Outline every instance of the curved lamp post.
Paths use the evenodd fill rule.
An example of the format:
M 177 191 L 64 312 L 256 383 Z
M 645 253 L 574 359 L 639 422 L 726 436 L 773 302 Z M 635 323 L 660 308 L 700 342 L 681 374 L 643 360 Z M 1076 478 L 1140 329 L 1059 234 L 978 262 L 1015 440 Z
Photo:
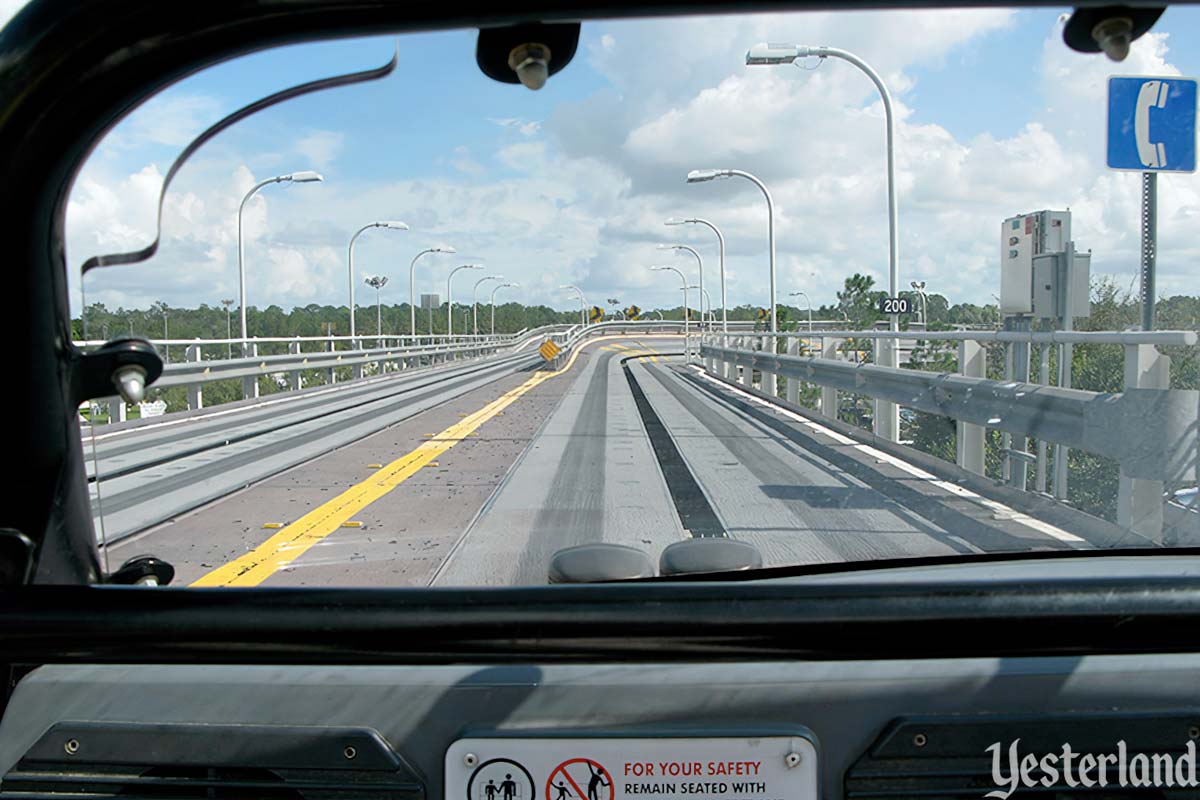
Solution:
M 350 334 L 352 342 L 356 334 L 355 311 L 355 287 L 356 283 L 354 273 L 354 245 L 361 234 L 372 228 L 383 228 L 397 230 L 409 230 L 408 224 L 398 221 L 377 221 L 361 227 L 351 237 L 348 247 L 348 276 L 350 320 Z
M 434 253 L 442 253 L 453 254 L 457 252 L 453 247 L 447 246 L 437 246 L 420 251 L 413 259 L 410 265 L 409 283 L 410 297 L 410 332 L 412 337 L 416 338 L 415 319 L 415 267 L 418 259 L 427 254 Z M 432 308 L 430 312 L 432 315 Z
M 485 268 L 481 265 L 475 264 L 465 264 L 451 270 L 447 278 L 447 320 L 448 326 L 447 328 L 448 336 L 453 337 L 452 308 L 452 279 L 455 273 L 464 269 L 478 270 Z
M 273 177 L 255 184 L 244 196 L 239 206 L 237 220 L 237 234 L 238 248 L 240 320 L 243 355 L 245 355 L 247 337 L 246 281 L 243 234 L 243 214 L 246 203 L 263 188 L 271 184 L 288 182 L 294 183 L 318 182 L 323 181 L 323 177 L 315 171 L 301 171 Z
M 722 309 L 722 332 L 727 334 L 727 310 L 725 267 L 725 241 L 721 230 L 711 221 L 701 218 L 671 218 L 666 220 L 664 224 L 669 226 L 689 224 L 697 224 L 706 226 L 716 234 L 719 247 L 719 266 Z
M 490 299 L 491 311 L 491 335 L 493 339 L 495 336 L 495 295 L 500 289 L 510 287 L 519 287 L 520 283 L 511 282 L 500 284 L 493 288 Z

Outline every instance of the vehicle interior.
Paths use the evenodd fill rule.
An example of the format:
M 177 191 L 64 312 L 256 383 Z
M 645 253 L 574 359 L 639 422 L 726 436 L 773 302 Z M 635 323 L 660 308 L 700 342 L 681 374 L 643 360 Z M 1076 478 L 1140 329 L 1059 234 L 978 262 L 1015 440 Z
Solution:
M 666 282 L 657 321 L 636 307 L 589 329 L 583 295 L 560 295 L 565 317 L 521 338 L 490 286 L 490 336 L 486 305 L 446 302 L 447 339 L 437 340 L 433 302 L 424 341 L 414 293 L 389 345 L 378 295 L 404 285 L 407 255 L 390 283 L 357 280 L 350 239 L 350 350 L 247 350 L 244 273 L 240 340 L 235 311 L 216 309 L 211 362 L 188 342 L 118 330 L 88 333 L 76 296 L 84 274 L 170 280 L 171 191 L 228 131 L 277 105 L 401 85 L 516 120 L 606 53 L 597 25 L 658 25 L 617 55 L 638 78 L 602 114 L 568 106 L 564 123 L 599 137 L 622 109 L 659 98 L 655 37 L 711 17 L 713 36 L 669 45 L 706 98 L 730 96 L 760 111 L 683 120 L 698 140 L 719 138 L 717 119 L 741 126 L 705 170 L 662 169 L 691 198 L 736 170 L 766 130 L 788 149 L 825 134 L 821 114 L 780 122 L 763 99 L 703 72 L 701 55 L 726 49 L 722 30 L 738 19 L 758 32 L 777 14 L 815 14 L 854 26 L 876 13 L 885 24 L 863 42 L 919 51 L 966 22 L 949 15 L 937 34 L 889 13 L 959 14 L 964 4 L 917 2 L 432 3 L 425 0 L 234 0 L 183 5 L 142 0 L 31 0 L 0 31 L 0 141 L 10 352 L 21 354 L 3 397 L 12 473 L 0 486 L 0 798 L 370 798 L 534 800 L 1100 797 L 1198 797 L 1200 541 L 1189 498 L 1200 460 L 1200 394 L 1190 385 L 1197 332 L 1184 324 L 1099 321 L 1086 331 L 1060 327 L 946 326 L 943 350 L 959 360 L 907 381 L 923 345 L 889 345 L 928 296 L 890 291 L 849 348 L 812 347 L 813 309 L 776 328 L 775 245 L 771 239 L 770 304 L 733 335 L 715 308 Z M 71 240 L 68 209 L 104 139 L 154 97 L 214 69 L 238 97 L 168 142 L 142 217 L 157 215 L 143 236 Z M 1107 76 L 1131 73 L 1120 61 L 1170 26 L 1181 62 L 1130 95 L 1132 180 L 1177 166 L 1179 147 L 1150 136 L 1200 31 L 1190 7 L 1030 4 L 1019 11 L 1062 15 L 1044 51 L 1085 60 Z M 811 236 L 886 243 L 882 117 L 893 113 L 843 50 L 777 44 L 768 34 L 735 45 L 737 73 L 785 63 L 813 72 L 788 81 L 852 79 L 870 127 L 869 203 L 812 197 L 770 221 Z M 274 509 L 247 488 L 280 475 L 321 492 L 337 453 L 352 453 L 359 476 L 329 523 Z M 288 385 L 306 406 L 261 406 L 257 387 L 225 406 L 200 403 L 200 372 L 218 370 L 236 391 L 272 371 L 297 374 L 327 369 L 330 383 Z M 328 436 L 208 463 L 241 435 L 221 409 L 281 438 L 327 417 L 329 395 L 357 411 Z M 1160 184 L 1163 265 L 1178 257 L 1195 295 L 1192 250 L 1170 251 L 1168 232 L 1193 228 L 1190 174 Z M 353 55 L 333 68 L 319 49 L 302 70 L 238 85 L 238 59 L 327 43 Z M 107 443 L 93 403 L 135 405 L 156 389 L 189 398 L 175 416 L 117 422 Z M 1035 379 L 1030 369 L 1059 370 L 1073 343 L 1127 354 L 1109 385 L 1086 384 L 1097 361 L 1076 360 L 1076 383 Z M 1084 499 L 1066 496 L 1063 446 L 1109 460 L 1112 479 Z M 811 540 L 775 527 L 774 504 L 806 504 L 851 532 Z M 436 481 L 456 457 L 489 475 L 429 500 L 407 495 L 411 473 Z M 814 398 L 871 391 L 865 426 L 804 408 L 803 380 Z M 378 411 L 367 364 L 389 359 L 415 387 Z M 1018 344 L 1003 376 L 966 367 L 974 336 Z M 1019 148 L 992 152 L 994 172 L 1077 168 L 1067 141 L 1036 168 Z M 913 90 L 900 66 L 886 67 L 902 120 L 941 85 L 929 76 Z M 391 92 L 362 100 L 415 126 L 442 113 Z M 434 518 L 418 531 L 437 558 L 385 556 L 414 513 Z M 951 438 L 941 457 L 911 448 L 914 427 L 938 414 Z M 969 176 L 938 162 L 948 226 L 979 198 L 946 187 Z M 415 202 L 402 222 L 371 222 L 364 243 L 411 235 L 428 217 Z M 804 486 L 789 460 L 835 467 L 848 488 Z M 273 225 L 315 188 L 296 186 L 271 195 Z M 623 426 L 618 448 L 588 459 L 596 425 Z M 891 249 L 914 261 L 930 241 L 895 231 Z M 524 213 L 520 201 L 487 194 L 483 216 Z M 900 180 L 901 210 L 917 206 L 929 183 Z M 362 527 L 383 537 L 344 553 L 333 544 Z M 545 232 L 534 209 L 497 238 Z M 998 83 L 1034 82 L 1024 63 L 998 66 Z M 389 434 L 413 444 L 358 452 L 352 443 Z M 340 230 L 329 281 L 343 293 L 345 241 Z M 1086 192 L 1074 220 L 1117 212 Z M 360 330 L 380 340 L 355 350 L 354 288 L 361 292 Z M 983 260 L 994 260 L 996 219 L 985 212 Z M 805 225 L 805 214 L 835 213 L 869 220 Z M 324 179 L 306 170 L 255 184 L 259 187 Z M 812 284 L 841 284 L 842 273 L 824 261 Z M 652 125 L 624 140 L 658 153 Z M 320 224 L 302 216 L 288 234 L 320 236 Z M 874 515 L 873 530 L 836 515 L 855 509 Z M 583 492 L 648 497 L 622 506 Z M 741 198 L 760 216 L 765 184 Z M 415 57 L 409 39 L 445 35 Z M 300 503 L 320 511 L 334 495 L 313 493 Z M 735 443 L 708 461 L 696 454 L 720 441 Z M 915 148 L 919 114 L 897 142 Z M 558 166 L 551 178 L 601 183 Z M 980 135 L 961 151 L 985 152 L 995 143 Z M 1008 16 L 996 36 L 1025 35 Z M 421 253 L 455 253 L 431 237 Z M 537 155 L 514 148 L 512 170 Z M 1108 245 L 1096 235 L 1093 274 Z M 1121 207 L 1139 225 L 1137 196 Z M 1004 94 L 987 113 L 1003 118 Z

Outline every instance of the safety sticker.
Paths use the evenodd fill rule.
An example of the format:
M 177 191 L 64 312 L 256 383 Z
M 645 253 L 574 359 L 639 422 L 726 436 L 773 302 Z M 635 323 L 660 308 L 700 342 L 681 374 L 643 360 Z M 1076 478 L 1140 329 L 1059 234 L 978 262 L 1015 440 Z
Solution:
M 816 800 L 818 796 L 817 750 L 806 735 L 754 737 L 562 738 L 550 736 L 527 738 L 474 738 L 457 740 L 447 751 L 445 766 L 445 800 L 707 800 Z

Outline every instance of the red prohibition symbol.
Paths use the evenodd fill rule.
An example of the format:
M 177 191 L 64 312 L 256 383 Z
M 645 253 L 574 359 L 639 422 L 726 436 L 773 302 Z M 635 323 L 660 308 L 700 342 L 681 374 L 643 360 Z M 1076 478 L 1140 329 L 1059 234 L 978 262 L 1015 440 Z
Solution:
M 615 796 L 614 782 L 611 775 L 605 767 L 595 760 L 586 758 L 575 758 L 563 762 L 552 770 L 546 783 L 545 800 L 614 800 Z

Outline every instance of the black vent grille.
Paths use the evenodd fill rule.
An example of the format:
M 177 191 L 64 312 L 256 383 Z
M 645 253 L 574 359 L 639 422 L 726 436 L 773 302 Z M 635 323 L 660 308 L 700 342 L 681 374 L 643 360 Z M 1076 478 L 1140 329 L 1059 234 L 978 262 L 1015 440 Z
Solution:
M 847 800 L 983 800 L 988 792 L 1010 789 L 1009 785 L 998 786 L 992 777 L 993 759 L 988 746 L 1000 742 L 1002 776 L 1009 776 L 1008 747 L 1017 738 L 1019 755 L 1032 754 L 1039 759 L 1048 753 L 1060 754 L 1066 742 L 1076 754 L 1115 754 L 1118 742 L 1124 741 L 1129 758 L 1138 753 L 1184 755 L 1189 741 L 1200 738 L 1200 712 L 1176 716 L 1078 714 L 1074 716 L 1038 717 L 961 717 L 907 718 L 893 721 L 872 747 L 851 766 L 844 778 L 844 795 Z M 1109 786 L 1068 786 L 1059 774 L 1048 786 L 1018 787 L 1007 800 L 1169 800 L 1200 797 L 1200 788 L 1120 787 L 1112 768 L 1108 769 Z M 1038 768 L 1029 773 L 1038 782 L 1046 775 Z M 1096 770 L 1088 774 L 1095 780 Z
M 424 786 L 410 767 L 373 731 L 364 729 L 246 726 L 95 724 L 61 723 L 47 732 L 0 782 L 0 800 L 89 800 L 93 798 L 119 798 L 126 800 L 370 800 L 425 800 Z

